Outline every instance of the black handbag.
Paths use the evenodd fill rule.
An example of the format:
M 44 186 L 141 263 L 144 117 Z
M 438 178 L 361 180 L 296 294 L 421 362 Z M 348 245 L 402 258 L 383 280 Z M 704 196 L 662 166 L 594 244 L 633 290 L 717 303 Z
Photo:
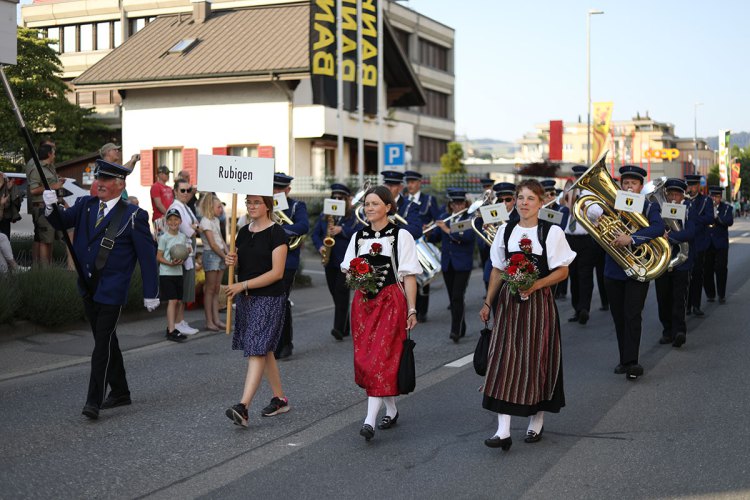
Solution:
M 482 329 L 480 333 L 480 337 L 476 346 L 473 358 L 473 365 L 476 373 L 481 376 L 485 376 L 487 371 L 489 346 L 492 332 L 487 326 L 485 322 L 485 328 Z
M 407 338 L 403 342 L 403 348 L 400 360 L 397 376 L 398 389 L 400 394 L 407 394 L 414 391 L 416 383 L 414 348 L 416 344 L 410 337 L 410 330 L 407 330 Z

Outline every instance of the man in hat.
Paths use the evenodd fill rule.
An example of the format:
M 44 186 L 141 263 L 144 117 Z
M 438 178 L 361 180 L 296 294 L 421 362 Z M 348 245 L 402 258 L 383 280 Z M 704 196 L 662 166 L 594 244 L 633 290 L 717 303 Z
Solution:
M 310 230 L 306 205 L 303 201 L 295 200 L 289 197 L 293 177 L 282 173 L 274 173 L 273 190 L 274 194 L 284 193 L 287 198 L 288 208 L 283 211 L 293 224 L 281 224 L 287 235 L 290 239 L 296 236 L 305 236 Z M 301 246 L 293 250 L 288 250 L 283 281 L 287 298 L 284 325 L 280 341 L 275 352 L 276 359 L 281 359 L 291 356 L 293 349 L 293 331 L 291 309 L 290 294 L 294 279 L 300 264 L 300 258 Z
M 140 154 L 134 154 L 127 163 L 122 164 L 122 157 L 121 146 L 118 146 L 113 143 L 107 143 L 100 148 L 99 153 L 101 159 L 110 163 L 120 165 L 129 170 L 132 171 L 137 163 L 140 159 Z M 90 189 L 91 196 L 97 196 L 97 181 L 96 178 Z M 127 201 L 128 197 L 127 191 L 125 188 L 121 195 L 123 199 Z
M 154 230 L 157 237 L 163 229 L 161 225 L 162 218 L 174 200 L 174 190 L 167 184 L 170 172 L 167 166 L 163 165 L 157 168 L 157 179 L 150 189 L 150 194 L 153 210 L 152 219 L 154 226 Z
M 729 243 L 728 228 L 733 225 L 733 207 L 729 204 L 722 201 L 725 189 L 719 186 L 712 186 L 708 189 L 712 199 L 712 209 L 714 217 L 713 224 L 708 228 L 709 245 L 705 252 L 704 275 L 704 287 L 708 302 L 714 302 L 718 291 L 719 303 L 723 305 L 726 301 L 726 293 L 728 254 Z
M 422 236 L 422 220 L 419 211 L 419 207 L 410 201 L 402 195 L 404 174 L 397 171 L 382 171 L 383 183 L 391 192 L 397 207 L 397 214 L 403 218 L 407 224 L 403 228 L 407 230 L 413 237 L 415 241 Z
M 649 283 L 630 278 L 611 256 L 607 253 L 605 268 L 605 284 L 610 302 L 610 309 L 615 325 L 620 360 L 614 371 L 617 374 L 626 374 L 627 380 L 634 380 L 643 374 L 643 369 L 639 362 L 639 352 L 642 324 L 642 313 L 649 287 Z M 663 235 L 665 226 L 661 217 L 659 204 L 645 201 L 642 214 L 647 218 L 649 225 L 631 234 L 623 233 L 616 237 L 611 243 L 613 247 L 634 247 L 648 242 Z M 640 193 L 643 187 L 647 171 L 635 165 L 623 165 L 620 169 L 622 190 Z
M 407 170 L 404 175 L 408 195 L 406 197 L 413 205 L 412 210 L 416 209 L 420 217 L 423 230 L 434 221 L 438 220 L 440 214 L 435 197 L 421 192 L 422 179 L 423 177 L 421 173 L 415 171 Z M 421 323 L 426 322 L 429 305 L 429 301 L 430 285 L 429 284 L 419 288 L 415 306 L 416 310 L 417 321 Z
M 471 218 L 466 212 L 446 223 L 444 219 L 467 208 L 466 190 L 450 187 L 447 192 L 448 200 L 448 212 L 438 216 L 436 220 L 437 229 L 430 236 L 434 241 L 441 240 L 441 269 L 449 299 L 451 314 L 451 324 L 449 338 L 456 343 L 464 336 L 466 331 L 465 312 L 465 294 L 473 265 L 473 257 L 475 234 L 473 230 L 451 232 L 451 226 L 460 221 L 465 221 Z
M 690 285 L 688 297 L 688 305 L 686 315 L 705 316 L 701 308 L 701 301 L 703 290 L 703 282 L 705 253 L 709 246 L 710 240 L 707 227 L 714 222 L 713 211 L 711 199 L 700 192 L 701 175 L 690 174 L 684 176 L 687 184 L 687 193 L 690 198 L 690 204 L 695 206 L 695 234 L 694 241 L 695 253 L 693 265 L 691 272 Z
M 680 252 L 679 244 L 688 242 L 689 246 L 688 257 L 683 263 L 664 273 L 655 280 L 659 318 L 663 327 L 662 336 L 658 343 L 665 345 L 671 344 L 675 347 L 681 347 L 686 341 L 686 299 L 689 287 L 690 272 L 692 267 L 695 252 L 693 242 L 695 234 L 695 207 L 690 205 L 689 201 L 684 198 L 687 185 L 683 179 L 669 178 L 664 185 L 666 199 L 670 203 L 682 204 L 686 206 L 686 217 L 681 230 L 671 230 L 666 223 L 668 218 L 664 218 L 667 230 L 665 234 L 670 244 L 672 259 Z
M 48 265 L 52 263 L 52 245 L 56 239 L 61 239 L 62 234 L 54 229 L 45 215 L 45 207 L 43 196 L 45 189 L 39 172 L 32 159 L 26 168 L 29 211 L 32 216 L 34 227 L 34 235 L 32 247 L 33 260 L 35 264 Z M 61 190 L 66 180 L 57 175 L 54 163 L 56 155 L 56 148 L 54 144 L 49 142 L 43 142 L 38 149 L 38 155 L 43 172 L 48 184 L 52 190 Z M 62 201 L 61 195 L 58 201 Z
M 562 218 L 559 226 L 564 230 L 567 228 L 568 220 L 570 215 L 570 211 L 568 207 L 557 202 L 557 195 L 563 191 L 556 188 L 556 181 L 552 179 L 541 180 L 540 184 L 544 187 L 546 198 L 545 203 L 550 204 L 545 207 L 547 208 L 562 213 Z M 567 296 L 568 280 L 567 278 L 555 285 L 555 298 L 563 298 Z
M 81 265 L 83 276 L 79 276 L 79 290 L 83 298 L 85 312 L 91 326 L 95 344 L 91 361 L 91 373 L 86 401 L 81 414 L 92 420 L 98 419 L 100 410 L 132 403 L 116 332 L 117 324 L 123 305 L 127 302 L 130 282 L 136 263 L 140 265 L 144 296 L 144 305 L 149 312 L 159 306 L 158 275 L 155 243 L 149 229 L 148 214 L 136 206 L 121 201 L 121 194 L 125 187 L 125 178 L 131 171 L 118 164 L 97 160 L 95 174 L 98 181 L 97 197 L 85 196 L 78 199 L 73 207 L 53 212 L 51 207 L 58 201 L 54 190 L 44 191 L 43 196 L 47 214 L 53 226 L 60 230 L 75 228 L 74 251 Z M 112 389 L 106 396 L 107 386 Z
M 323 255 L 325 249 L 329 254 L 328 261 L 324 266 L 327 285 L 334 302 L 334 321 L 331 334 L 337 341 L 350 334 L 349 316 L 350 296 L 350 291 L 346 284 L 346 275 L 340 271 L 340 265 L 344 258 L 351 238 L 355 233 L 363 227 L 356 218 L 351 207 L 351 191 L 345 184 L 335 183 L 330 186 L 332 199 L 344 201 L 345 205 L 345 214 L 338 216 L 321 214 L 311 234 L 311 238 L 316 249 Z M 334 246 L 326 250 L 324 244 L 325 237 L 332 237 L 334 241 Z

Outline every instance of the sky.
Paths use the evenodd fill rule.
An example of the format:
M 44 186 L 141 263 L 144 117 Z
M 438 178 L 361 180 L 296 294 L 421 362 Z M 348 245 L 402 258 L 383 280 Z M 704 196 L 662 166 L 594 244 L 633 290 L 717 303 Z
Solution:
M 534 125 L 552 120 L 586 121 L 586 19 L 588 10 L 603 10 L 605 14 L 591 16 L 591 101 L 613 101 L 613 120 L 625 120 L 646 112 L 655 120 L 675 124 L 675 135 L 692 138 L 697 115 L 697 137 L 716 136 L 719 130 L 750 131 L 750 100 L 745 91 L 750 81 L 750 65 L 747 58 L 750 41 L 745 25 L 750 19 L 750 2 L 743 0 L 712 2 L 705 0 L 487 0 L 401 0 L 402 4 L 455 29 L 455 99 L 456 133 L 471 138 L 488 138 L 513 141 L 534 130 Z

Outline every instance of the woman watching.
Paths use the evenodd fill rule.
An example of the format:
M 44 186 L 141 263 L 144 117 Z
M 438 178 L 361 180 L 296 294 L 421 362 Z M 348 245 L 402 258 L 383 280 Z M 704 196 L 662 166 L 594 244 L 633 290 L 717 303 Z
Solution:
M 223 205 L 217 196 L 209 192 L 202 194 L 199 204 L 200 211 L 203 215 L 200 225 L 204 247 L 202 259 L 205 274 L 204 297 L 204 311 L 206 319 L 206 329 L 213 331 L 223 331 L 227 326 L 220 320 L 218 296 L 225 266 L 224 262 L 227 251 L 227 246 L 221 235 L 219 218 L 223 211 Z
M 388 217 L 396 212 L 396 206 L 389 189 L 384 186 L 378 186 L 367 191 L 364 204 L 365 215 L 370 225 L 356 233 L 349 243 L 345 256 L 341 264 L 341 270 L 348 274 L 347 281 L 356 290 L 352 302 L 351 323 L 354 351 L 355 383 L 366 390 L 368 397 L 368 412 L 360 433 L 368 442 L 374 435 L 374 428 L 381 405 L 386 404 L 386 414 L 378 425 L 378 429 L 390 429 L 397 421 L 399 416 L 394 397 L 399 394 L 397 375 L 407 329 L 413 329 L 417 324 L 415 307 L 417 288 L 415 275 L 422 272 L 417 256 L 413 238 L 408 232 L 391 223 Z M 356 268 L 363 270 L 369 269 L 373 278 L 363 287 L 356 286 L 351 279 Z
M 570 248 L 560 227 L 538 219 L 538 213 L 544 202 L 544 189 L 535 179 L 520 182 L 516 189 L 516 208 L 521 220 L 501 225 L 491 248 L 492 270 L 486 300 L 480 312 L 480 318 L 485 322 L 489 320 L 491 303 L 500 292 L 489 349 L 487 373 L 485 377 L 483 407 L 498 414 L 498 427 L 494 436 L 484 441 L 487 446 L 507 451 L 512 445 L 510 430 L 511 415 L 530 417 L 525 442 L 532 443 L 539 441 L 542 437 L 544 412 L 558 413 L 565 404 L 563 386 L 559 317 L 554 298 L 553 285 L 567 278 L 569 265 L 577 255 Z M 536 278 L 532 283 L 517 289 L 517 283 L 536 273 Z
M 288 248 L 286 235 L 282 227 L 271 219 L 273 208 L 273 197 L 248 195 L 246 201 L 250 223 L 239 230 L 236 240 L 236 252 L 227 254 L 225 260 L 226 265 L 237 265 L 238 282 L 227 287 L 227 297 L 235 299 L 237 307 L 232 349 L 241 350 L 248 359 L 248 367 L 242 397 L 239 403 L 227 409 L 226 414 L 235 424 L 248 427 L 248 409 L 259 386 L 264 372 L 273 392 L 273 399 L 261 412 L 262 416 L 271 416 L 287 412 L 290 407 L 282 389 L 280 375 L 274 352 L 281 336 L 285 316 L 286 298 L 283 277 Z

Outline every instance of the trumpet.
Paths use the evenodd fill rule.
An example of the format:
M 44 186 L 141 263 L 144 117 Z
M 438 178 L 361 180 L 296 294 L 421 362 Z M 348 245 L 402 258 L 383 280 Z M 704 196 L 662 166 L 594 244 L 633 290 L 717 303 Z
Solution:
M 305 235 L 298 235 L 290 238 L 289 241 L 289 250 L 295 250 L 300 246 L 304 239 Z M 278 220 L 276 221 L 281 224 L 287 224 L 291 225 L 293 222 L 283 211 L 279 210 L 274 212 L 274 214 Z

